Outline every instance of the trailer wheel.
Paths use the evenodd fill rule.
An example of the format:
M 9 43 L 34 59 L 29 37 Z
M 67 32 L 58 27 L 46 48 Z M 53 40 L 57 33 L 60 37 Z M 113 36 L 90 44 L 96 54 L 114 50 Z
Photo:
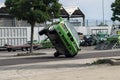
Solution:
M 25 51 L 25 48 L 22 47 L 21 50 L 24 51 Z
M 54 54 L 54 58 L 55 56 L 56 58 L 61 54 L 59 52 L 55 52 Z
M 7 51 L 10 52 L 12 51 L 12 48 L 7 48 Z
M 31 49 L 27 47 L 26 46 L 26 51 L 29 51 Z

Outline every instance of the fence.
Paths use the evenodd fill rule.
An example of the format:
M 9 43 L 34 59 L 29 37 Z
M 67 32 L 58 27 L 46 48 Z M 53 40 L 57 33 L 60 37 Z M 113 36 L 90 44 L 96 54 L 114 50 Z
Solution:
M 85 20 L 85 26 L 112 26 L 113 24 L 114 23 L 110 20 L 106 20 L 105 19 L 104 24 L 102 20 L 96 20 L 92 19 L 94 20 L 90 19 L 86 19 L 88 20 Z
M 14 27 L 12 26 L 17 27 L 26 26 L 26 27 L 31 25 L 29 24 L 25 21 L 21 21 L 23 20 L 19 21 L 16 19 L 15 19 L 1 18 L 0 21 L 0 26 L 7 27 Z M 84 22 L 85 26 L 89 27 L 87 26 L 98 26 L 103 25 L 101 26 L 105 25 L 112 26 L 113 24 L 117 24 L 118 25 L 119 24 L 120 26 L 120 23 L 114 23 L 110 20 L 104 20 L 104 24 L 102 20 L 89 19 L 85 19 L 85 24 Z M 69 21 L 72 25 L 77 27 L 82 26 L 83 26 L 83 21 L 81 19 L 77 18 L 71 18 L 73 19 L 69 19 L 71 20 Z M 52 21 L 56 22 L 54 21 L 59 21 L 59 19 L 55 19 Z M 36 26 L 41 26 L 41 24 L 36 24 Z M 64 18 L 65 21 L 68 21 L 66 20 L 68 19 Z M 43 23 L 42 25 L 44 25 Z
M 31 27 L 0 27 L 0 46 L 4 46 L 5 44 L 14 45 L 22 45 L 26 43 L 28 41 L 30 41 L 31 29 Z M 44 39 L 45 38 L 47 37 L 45 35 L 41 36 L 39 36 L 38 32 L 42 29 L 44 28 L 42 27 L 35 27 L 34 30 L 34 40 L 36 40 L 40 41 Z
M 27 40 L 27 28 L 23 27 L 25 28 L 21 27 L 16 27 L 18 28 L 14 27 L 0 27 L 0 46 L 2 46 L 6 44 L 13 45 L 19 45 L 24 44 Z

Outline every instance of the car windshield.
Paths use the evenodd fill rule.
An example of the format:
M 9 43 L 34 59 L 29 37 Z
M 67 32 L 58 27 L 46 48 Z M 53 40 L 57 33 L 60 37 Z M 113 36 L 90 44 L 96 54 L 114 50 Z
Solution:
M 69 28 L 73 34 L 73 35 L 77 40 L 78 43 L 80 43 L 80 39 L 77 32 L 73 26 L 70 26 L 72 25 L 68 22 L 66 22 L 67 26 L 68 28 L 69 26 Z

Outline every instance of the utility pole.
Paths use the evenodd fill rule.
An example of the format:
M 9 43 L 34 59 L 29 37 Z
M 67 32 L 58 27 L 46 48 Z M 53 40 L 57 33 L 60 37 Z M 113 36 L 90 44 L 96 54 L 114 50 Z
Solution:
M 104 21 L 105 21 L 104 18 L 104 0 L 102 0 L 102 9 L 103 21 L 103 26 L 105 24 Z
M 54 19 L 54 12 L 51 12 L 52 18 L 52 24 L 55 22 L 53 21 Z

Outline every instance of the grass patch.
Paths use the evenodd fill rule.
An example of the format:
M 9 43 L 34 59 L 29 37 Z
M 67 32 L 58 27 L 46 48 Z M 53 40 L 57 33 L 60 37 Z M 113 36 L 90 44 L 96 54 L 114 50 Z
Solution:
M 112 66 L 113 62 L 111 59 L 100 59 L 96 61 L 95 60 L 92 64 L 91 62 L 92 65 L 103 64 L 111 64 Z

